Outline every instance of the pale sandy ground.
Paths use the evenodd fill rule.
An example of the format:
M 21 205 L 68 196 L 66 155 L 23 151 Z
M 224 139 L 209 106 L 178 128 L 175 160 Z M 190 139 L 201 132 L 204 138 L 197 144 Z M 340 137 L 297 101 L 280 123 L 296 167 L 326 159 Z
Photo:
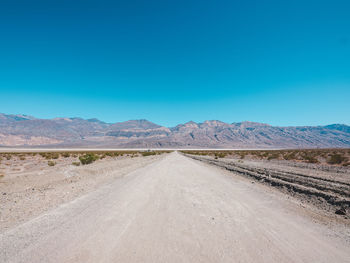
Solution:
M 77 157 L 61 158 L 53 160 L 56 164 L 54 167 L 47 166 L 49 161 L 37 155 L 35 156 L 25 156 L 26 160 L 21 160 L 17 157 L 13 156 L 11 160 L 2 160 L 0 167 L 0 172 L 5 174 L 4 178 L 0 178 L 0 233 L 8 229 L 35 217 L 48 210 L 54 208 L 63 203 L 71 201 L 82 195 L 92 191 L 104 184 L 108 183 L 137 169 L 155 161 L 163 158 L 163 156 L 131 157 L 130 156 L 108 157 L 88 165 L 76 167 L 71 162 L 79 161 Z
M 114 180 L 81 197 L 47 212 L 25 223 L 7 230 L 0 235 L 0 262 L 350 262 L 350 250 L 346 238 L 348 229 L 336 226 L 329 227 L 320 223 L 294 200 L 279 192 L 216 168 L 188 158 L 177 153 L 173 153 L 124 176 Z

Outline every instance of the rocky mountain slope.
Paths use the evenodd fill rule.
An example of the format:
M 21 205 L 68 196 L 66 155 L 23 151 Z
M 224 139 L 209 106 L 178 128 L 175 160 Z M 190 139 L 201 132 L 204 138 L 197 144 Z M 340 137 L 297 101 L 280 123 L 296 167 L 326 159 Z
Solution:
M 94 119 L 69 118 L 40 119 L 30 116 L 0 114 L 0 146 L 20 146 L 95 147 L 122 147 L 130 148 L 153 147 L 166 148 L 170 147 L 193 148 L 306 148 L 329 147 L 350 147 L 350 126 L 339 124 L 323 126 L 277 127 L 266 124 L 250 122 L 226 123 L 219 121 L 206 121 L 202 123 L 189 122 L 169 128 L 161 126 L 145 120 L 133 120 L 111 124 Z

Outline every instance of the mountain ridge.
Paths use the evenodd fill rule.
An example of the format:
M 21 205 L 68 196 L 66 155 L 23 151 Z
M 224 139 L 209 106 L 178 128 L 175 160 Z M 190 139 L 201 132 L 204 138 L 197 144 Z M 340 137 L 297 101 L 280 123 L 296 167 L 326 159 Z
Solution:
M 191 121 L 171 127 L 162 126 L 144 119 L 112 123 L 106 123 L 95 118 L 87 119 L 76 117 L 70 118 L 62 117 L 50 119 L 42 119 L 26 115 L 6 114 L 0 113 L 0 146 L 5 147 L 26 146 L 79 147 L 150 148 L 189 148 L 193 147 L 202 148 L 319 148 L 339 147 L 344 148 L 350 147 L 350 126 L 343 124 L 332 124 L 321 126 L 274 126 L 267 124 L 247 121 L 232 123 L 226 123 L 219 120 L 209 120 L 202 122 Z

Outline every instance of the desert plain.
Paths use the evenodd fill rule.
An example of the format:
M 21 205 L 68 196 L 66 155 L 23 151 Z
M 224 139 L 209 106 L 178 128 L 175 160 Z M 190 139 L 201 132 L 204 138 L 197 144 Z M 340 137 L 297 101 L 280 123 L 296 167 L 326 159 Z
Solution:
M 350 150 L 325 150 L 253 151 L 103 151 L 85 151 L 81 150 L 48 152 L 43 151 L 9 152 L 0 153 L 0 262 L 350 262 L 350 169 L 348 163 Z

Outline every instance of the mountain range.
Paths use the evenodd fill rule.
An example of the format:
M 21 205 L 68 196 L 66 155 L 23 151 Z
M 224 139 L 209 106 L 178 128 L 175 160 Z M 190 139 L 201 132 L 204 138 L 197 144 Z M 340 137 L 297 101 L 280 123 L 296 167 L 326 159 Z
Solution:
M 0 147 L 7 147 L 24 146 L 31 147 L 85 147 L 108 148 L 311 148 L 350 147 L 350 126 L 343 124 L 335 124 L 323 126 L 315 126 L 279 127 L 261 123 L 249 122 L 227 123 L 215 120 L 198 123 L 192 121 L 172 127 L 161 126 L 146 120 L 132 120 L 114 123 L 106 123 L 97 119 L 67 118 L 41 119 L 26 115 L 0 114 Z

